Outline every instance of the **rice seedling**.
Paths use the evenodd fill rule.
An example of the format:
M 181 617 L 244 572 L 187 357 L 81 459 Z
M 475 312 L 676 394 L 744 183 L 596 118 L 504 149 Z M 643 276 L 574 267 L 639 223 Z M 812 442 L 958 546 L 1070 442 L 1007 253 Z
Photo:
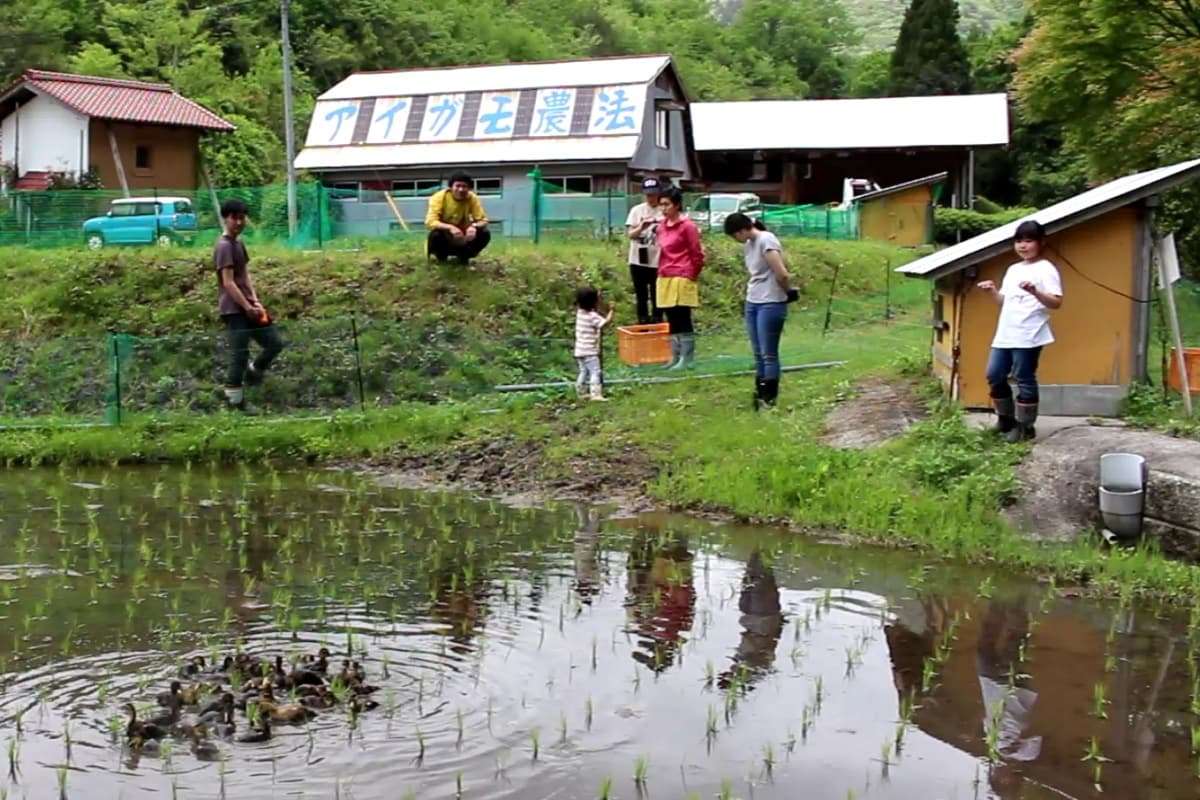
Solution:
M 710 738 L 715 737 L 718 731 L 718 716 L 715 708 L 711 704 L 707 707 L 706 726 L 706 736 Z
M 532 761 L 536 762 L 538 760 L 540 749 L 540 730 L 536 727 L 530 731 L 530 740 L 532 756 Z
M 417 739 L 418 752 L 414 761 L 417 766 L 423 764 L 426 749 L 425 738 L 419 726 L 417 726 L 415 730 L 416 739 Z
M 648 775 L 649 759 L 648 755 L 640 755 L 635 758 L 633 775 L 633 779 L 636 786 L 643 787 L 646 785 Z
M 1108 714 L 1106 709 L 1110 702 L 1106 696 L 1106 688 L 1104 682 L 1096 682 L 1093 688 L 1093 699 L 1091 715 L 1099 719 L 1108 719 Z
M 58 768 L 56 772 L 57 776 L 57 782 L 60 800 L 67 800 L 68 774 L 68 768 L 64 766 Z
M 772 743 L 768 743 L 763 746 L 762 753 L 762 759 L 764 772 L 768 779 L 771 779 L 776 761 L 776 757 Z
M 565 714 L 560 713 L 559 726 L 559 745 L 565 745 L 568 737 L 568 723 Z
M 613 796 L 612 791 L 613 782 L 611 777 L 605 777 L 601 782 L 598 794 L 597 796 L 598 800 L 612 800 Z
M 592 727 L 594 707 L 592 697 L 589 695 L 586 700 L 584 713 L 585 721 L 585 729 L 590 732 Z
M 455 775 L 456 789 L 455 797 L 459 800 L 463 797 L 463 773 L 459 771 Z
M 733 794 L 732 783 L 727 779 L 722 779 L 719 790 L 716 796 L 718 800 L 733 800 L 734 796 Z

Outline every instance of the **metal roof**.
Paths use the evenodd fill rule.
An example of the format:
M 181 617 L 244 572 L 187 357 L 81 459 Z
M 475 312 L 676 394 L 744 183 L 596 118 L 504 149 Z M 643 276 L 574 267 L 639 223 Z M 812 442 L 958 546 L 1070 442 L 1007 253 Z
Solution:
M 881 188 L 855 197 L 853 202 L 862 202 L 876 199 L 920 186 L 941 183 L 948 179 L 948 172 L 944 171 L 936 174 Z
M 236 127 L 197 103 L 177 93 L 169 85 L 44 71 L 30 69 L 16 82 L 0 93 L 0 102 L 22 89 L 49 96 L 86 117 L 134 123 L 169 125 L 230 132 Z
M 549 87 L 567 88 L 571 87 L 647 83 L 653 81 L 671 63 L 668 55 L 647 56 L 441 68 L 354 73 L 321 95 L 319 100 L 339 100 L 374 97 L 429 95 L 453 92 L 530 89 Z
M 1051 234 L 1179 185 L 1200 175 L 1200 158 L 1119 178 L 1029 215 L 1028 219 L 1037 220 Z M 934 279 L 980 262 L 1010 248 L 1013 237 L 1021 220 L 1017 220 L 902 266 L 895 271 L 908 275 Z
M 352 145 L 336 147 L 308 147 L 298 154 L 295 164 L 298 169 L 324 170 L 480 163 L 526 163 L 558 161 L 628 160 L 634 156 L 640 136 L 621 136 L 571 137 L 553 139 L 500 139 L 469 141 L 427 142 L 391 145 Z
M 833 100 L 761 101 L 695 103 L 691 105 L 696 151 L 749 150 L 832 150 L 1001 146 L 1009 143 L 1009 111 L 1006 93 L 967 95 Z
M 192 202 L 191 198 L 180 196 L 167 196 L 144 196 L 113 199 L 110 203 L 114 205 L 121 204 L 155 202 L 170 202 L 174 203 L 181 202 Z

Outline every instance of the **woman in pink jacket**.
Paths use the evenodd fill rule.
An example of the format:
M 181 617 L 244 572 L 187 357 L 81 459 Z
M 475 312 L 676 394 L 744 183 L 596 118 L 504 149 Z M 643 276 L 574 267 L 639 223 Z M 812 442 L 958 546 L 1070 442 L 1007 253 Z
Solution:
M 689 369 L 694 361 L 695 345 L 692 310 L 699 305 L 698 278 L 704 266 L 705 256 L 697 227 L 683 212 L 683 194 L 677 187 L 667 187 L 659 200 L 664 220 L 658 226 L 657 238 L 659 253 L 656 287 L 657 305 L 665 314 L 669 324 L 672 359 L 669 369 Z

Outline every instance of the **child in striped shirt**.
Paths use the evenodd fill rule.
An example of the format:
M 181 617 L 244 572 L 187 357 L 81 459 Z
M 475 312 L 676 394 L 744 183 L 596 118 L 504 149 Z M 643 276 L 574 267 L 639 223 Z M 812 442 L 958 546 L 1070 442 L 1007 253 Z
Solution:
M 576 384 L 577 393 L 579 397 L 589 396 L 592 401 L 604 401 L 600 357 L 601 329 L 613 319 L 613 310 L 610 306 L 607 316 L 601 316 L 596 310 L 600 301 L 600 294 L 594 287 L 586 286 L 578 289 L 576 295 L 576 308 L 574 355 L 579 367 L 579 372 Z

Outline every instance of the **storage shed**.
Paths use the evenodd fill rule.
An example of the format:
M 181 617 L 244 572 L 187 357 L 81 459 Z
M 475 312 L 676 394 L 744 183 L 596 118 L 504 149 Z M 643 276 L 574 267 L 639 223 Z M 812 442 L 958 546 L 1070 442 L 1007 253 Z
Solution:
M 940 191 L 948 177 L 947 171 L 881 189 L 861 195 L 856 199 L 859 209 L 859 222 L 860 238 L 888 242 L 899 246 L 914 247 L 932 242 L 934 230 L 933 211 Z
M 1052 312 L 1051 324 L 1056 340 L 1044 350 L 1039 369 L 1042 414 L 1077 416 L 1116 416 L 1132 382 L 1145 379 L 1150 321 L 1152 225 L 1157 195 L 1200 175 L 1199 159 L 1119 178 L 1030 215 L 1045 226 L 1049 236 L 1044 253 L 1059 269 L 1065 294 L 1062 309 Z M 965 407 L 983 409 L 991 406 L 985 369 L 1000 308 L 975 285 L 984 279 L 1000 282 L 1008 266 L 1017 260 L 1011 248 L 1018 220 L 905 265 L 897 272 L 934 281 L 932 368 L 952 396 Z

